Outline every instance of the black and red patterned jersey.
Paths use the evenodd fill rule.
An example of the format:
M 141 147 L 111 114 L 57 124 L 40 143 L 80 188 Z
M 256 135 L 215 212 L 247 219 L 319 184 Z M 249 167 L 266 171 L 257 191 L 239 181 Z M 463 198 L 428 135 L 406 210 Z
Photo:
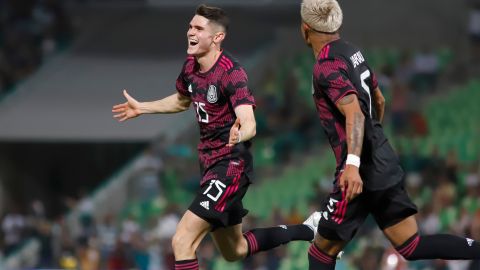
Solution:
M 223 160 L 239 158 L 245 161 L 246 171 L 248 173 L 252 162 L 252 158 L 249 149 L 251 145 L 250 141 L 243 142 L 232 147 L 227 147 L 230 131 L 236 119 L 234 109 L 240 105 L 250 105 L 255 106 L 255 100 L 247 85 L 248 80 L 245 70 L 241 67 L 239 63 L 226 52 L 223 50 L 215 64 L 209 71 L 202 73 L 199 70 L 199 65 L 193 56 L 187 57 L 182 70 L 176 82 L 177 91 L 182 95 L 190 98 L 193 104 L 200 131 L 200 142 L 198 146 L 199 157 L 202 174 L 205 174 L 211 166 Z M 209 179 L 202 179 L 205 181 Z
M 402 180 L 404 174 L 399 164 L 398 158 L 389 143 L 377 118 L 371 94 L 378 85 L 375 75 L 369 66 L 360 49 L 341 39 L 326 44 L 317 57 L 313 70 L 313 96 L 322 126 L 328 138 L 335 155 L 337 166 L 335 175 L 337 179 L 344 167 L 347 155 L 347 148 L 345 118 L 336 106 L 337 102 L 347 95 L 353 94 L 357 96 L 362 111 L 365 117 L 365 129 L 361 160 L 360 173 L 365 187 L 371 190 L 382 189 L 392 186 Z

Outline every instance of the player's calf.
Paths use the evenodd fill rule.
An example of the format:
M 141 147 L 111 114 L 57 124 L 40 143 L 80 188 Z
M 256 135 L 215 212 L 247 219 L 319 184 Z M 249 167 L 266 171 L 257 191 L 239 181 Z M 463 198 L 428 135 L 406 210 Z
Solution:
M 320 249 L 319 249 L 315 243 L 314 244 L 313 242 L 308 251 L 308 255 L 309 267 L 310 270 L 333 270 L 335 269 L 336 261 L 336 256 L 332 256 L 328 254 Z
M 411 261 L 415 260 L 432 259 L 457 260 L 465 260 L 480 259 L 480 244 L 472 239 L 460 237 L 452 235 L 442 234 L 423 236 L 416 234 L 411 237 L 403 244 L 395 249 L 406 259 Z
M 222 257 L 228 262 L 234 262 L 242 260 L 245 258 L 246 254 L 236 253 L 238 254 L 222 254 Z
M 243 245 L 237 245 L 239 246 L 231 250 L 221 249 L 220 251 L 224 259 L 229 262 L 233 262 L 238 261 L 243 259 L 247 256 L 248 252 L 248 249 L 246 245 L 242 246 Z
M 248 246 L 248 256 L 252 255 L 259 252 L 269 250 L 292 241 L 300 240 L 307 241 L 312 241 L 314 234 L 312 230 L 309 226 L 302 224 L 297 225 L 281 225 L 276 227 L 266 228 L 254 229 L 245 233 L 244 236 L 247 242 Z

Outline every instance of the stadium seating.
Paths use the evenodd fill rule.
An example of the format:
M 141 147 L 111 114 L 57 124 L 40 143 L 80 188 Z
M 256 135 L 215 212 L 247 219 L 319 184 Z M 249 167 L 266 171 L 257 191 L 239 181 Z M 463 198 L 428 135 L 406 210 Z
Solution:
M 479 115 L 480 109 L 476 103 L 480 96 L 480 82 L 475 80 L 462 87 L 455 88 L 444 95 L 431 99 L 428 103 L 423 111 L 424 115 L 428 118 L 428 124 L 429 134 L 424 137 L 411 139 L 407 137 L 390 137 L 395 145 L 400 145 L 405 152 L 410 153 L 413 151 L 413 147 L 419 147 L 418 152 L 423 155 L 427 155 L 431 153 L 434 147 L 438 147 L 441 155 L 445 156 L 449 150 L 454 149 L 458 152 L 460 162 L 473 162 L 478 158 L 478 154 L 480 150 L 480 145 L 474 140 L 480 134 L 476 119 L 470 115 Z

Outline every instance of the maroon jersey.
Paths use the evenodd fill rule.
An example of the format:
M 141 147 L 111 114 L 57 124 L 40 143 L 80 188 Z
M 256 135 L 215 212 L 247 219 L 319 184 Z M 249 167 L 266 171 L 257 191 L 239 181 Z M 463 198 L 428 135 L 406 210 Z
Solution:
M 344 168 L 347 155 L 347 150 L 345 118 L 336 106 L 337 101 L 349 94 L 353 94 L 357 96 L 362 111 L 365 117 L 364 138 L 361 159 L 360 174 L 365 186 L 371 190 L 387 188 L 394 185 L 402 180 L 404 174 L 399 164 L 398 159 L 385 136 L 381 125 L 377 120 L 376 111 L 373 107 L 371 93 L 378 85 L 375 75 L 370 68 L 359 49 L 343 40 L 339 39 L 327 44 L 318 55 L 313 71 L 313 96 L 322 126 L 328 138 L 335 155 L 337 165 L 336 179 Z
M 251 145 L 250 141 L 243 142 L 232 147 L 227 147 L 230 130 L 236 120 L 236 116 L 234 110 L 238 105 L 250 105 L 255 106 L 255 101 L 253 96 L 247 85 L 247 76 L 244 70 L 235 59 L 223 50 L 220 56 L 212 68 L 208 71 L 204 73 L 200 73 L 198 64 L 193 56 L 187 57 L 182 70 L 177 80 L 176 85 L 177 90 L 181 95 L 189 97 L 193 103 L 200 131 L 200 142 L 198 146 L 199 157 L 202 174 L 205 174 L 214 165 L 221 161 L 233 159 L 243 159 L 247 175 L 251 168 L 252 158 L 249 149 Z M 202 179 L 205 181 L 209 179 Z

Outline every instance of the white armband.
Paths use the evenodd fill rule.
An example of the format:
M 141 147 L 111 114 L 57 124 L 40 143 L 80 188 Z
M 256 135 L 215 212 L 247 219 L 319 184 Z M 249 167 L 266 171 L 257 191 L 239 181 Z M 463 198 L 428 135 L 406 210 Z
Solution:
M 352 165 L 358 168 L 360 167 L 360 157 L 356 155 L 352 154 L 348 154 L 347 156 L 346 163 L 348 165 Z

